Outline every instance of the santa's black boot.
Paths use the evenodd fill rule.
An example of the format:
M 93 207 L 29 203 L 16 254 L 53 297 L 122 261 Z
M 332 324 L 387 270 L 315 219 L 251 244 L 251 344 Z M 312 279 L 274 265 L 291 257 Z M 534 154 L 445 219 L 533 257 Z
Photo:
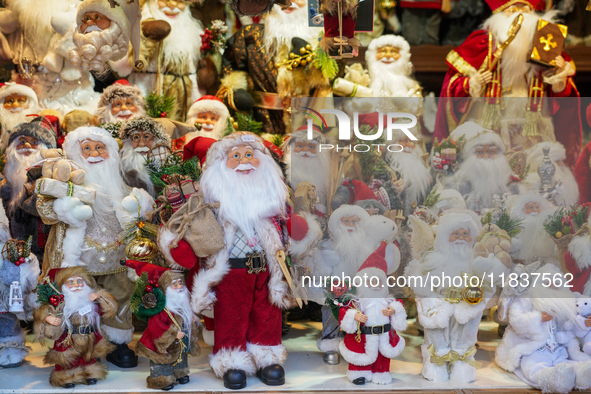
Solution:
M 137 367 L 138 363 L 138 356 L 129 348 L 127 344 L 115 344 L 117 348 L 106 356 L 107 361 L 121 368 L 132 368 Z
M 224 373 L 223 377 L 224 387 L 229 389 L 236 390 L 246 387 L 246 375 L 245 371 L 236 369 L 230 369 Z
M 257 375 L 262 382 L 267 385 L 273 386 L 277 386 L 285 384 L 285 372 L 282 366 L 277 364 L 273 364 L 261 369 L 257 373 Z

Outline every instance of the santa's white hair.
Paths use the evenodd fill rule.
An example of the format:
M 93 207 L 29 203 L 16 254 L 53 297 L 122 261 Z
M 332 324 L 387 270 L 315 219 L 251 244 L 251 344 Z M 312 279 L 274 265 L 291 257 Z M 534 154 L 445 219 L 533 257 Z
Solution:
M 137 118 L 142 117 L 146 115 L 146 111 L 144 107 L 135 102 L 137 109 L 136 113 L 130 113 L 131 117 L 127 119 L 124 119 L 114 115 L 111 112 L 112 107 L 112 103 L 106 106 L 98 107 L 95 114 L 99 123 L 113 123 L 122 122 Z M 122 111 L 117 114 L 122 116 Z
M 62 294 L 64 294 L 64 305 L 62 322 L 62 326 L 65 328 L 73 329 L 73 324 L 71 323 L 71 319 L 74 315 L 78 315 L 80 318 L 80 325 L 90 325 L 100 331 L 100 316 L 97 304 L 90 300 L 90 295 L 94 290 L 85 283 L 81 290 L 73 291 L 66 284 L 62 285 Z M 90 312 L 80 315 L 79 312 L 85 308 L 90 308 Z
M 123 146 L 120 151 L 121 161 L 121 167 L 124 174 L 135 169 L 137 178 L 146 185 L 147 191 L 151 196 L 155 197 L 155 189 L 146 165 L 147 163 L 147 156 L 140 153 L 132 147 L 130 138 L 123 141 Z
M 424 161 L 421 156 L 425 153 L 417 143 L 411 152 L 386 152 L 385 159 L 392 170 L 397 171 L 401 174 L 406 200 L 420 202 L 428 195 L 432 181 L 430 170 L 425 165 Z
M 549 155 L 550 160 L 556 165 L 556 172 L 553 178 L 553 184 L 560 180 L 564 192 L 562 196 L 567 207 L 577 203 L 579 195 L 579 188 L 573 173 L 565 162 L 566 158 L 566 152 L 564 146 L 558 142 L 545 141 L 537 144 L 526 150 L 526 161 L 530 168 L 528 173 L 521 185 L 522 189 L 533 190 L 539 190 L 541 186 L 541 181 L 537 169 L 542 162 L 544 157 L 543 152 L 544 147 L 550 148 Z
M 218 216 L 232 223 L 241 229 L 248 239 L 254 238 L 256 223 L 263 219 L 285 214 L 288 196 L 287 189 L 280 169 L 265 146 L 262 139 L 254 134 L 246 132 L 236 132 L 214 143 L 209 150 L 200 183 L 206 202 L 212 203 L 219 202 Z M 227 167 L 227 152 L 236 147 L 245 145 L 252 147 L 256 158 L 260 160 L 259 167 L 247 174 L 241 174 Z
M 29 121 L 33 118 L 26 115 L 36 114 L 39 110 L 38 100 L 34 90 L 27 86 L 9 82 L 0 89 L 0 122 L 2 126 L 0 138 L 0 151 L 6 149 L 9 140 L 10 132 L 18 125 Z M 19 94 L 24 96 L 28 99 L 25 104 L 17 109 L 6 109 L 3 104 L 7 96 L 13 95 L 14 94 Z
M 85 170 L 86 174 L 84 182 L 85 185 L 94 189 L 97 191 L 96 199 L 92 207 L 94 214 L 98 214 L 113 213 L 115 209 L 128 194 L 131 190 L 125 183 L 121 173 L 121 169 L 118 143 L 111 135 L 108 131 L 97 127 L 81 127 L 67 134 L 63 144 L 63 148 L 67 158 L 73 161 Z M 89 164 L 87 160 L 82 156 L 81 143 L 87 140 L 99 141 L 105 144 L 108 154 L 108 158 L 99 163 Z
M 573 322 L 577 315 L 576 304 L 576 295 L 568 288 L 560 287 L 556 288 L 543 286 L 539 283 L 535 286 L 531 286 L 525 295 L 527 298 L 531 299 L 534 309 L 538 311 L 547 313 L 555 318 L 559 324 L 567 322 Z M 559 267 L 552 264 L 545 264 L 536 271 L 541 277 L 546 275 L 552 278 L 560 278 L 563 284 L 567 282 Z
M 20 138 L 16 138 L 8 147 L 5 154 L 6 161 L 3 172 L 7 182 L 11 188 L 11 198 L 8 207 L 8 213 L 12 215 L 25 199 L 27 195 L 24 185 L 27 181 L 26 169 L 32 165 L 42 160 L 40 151 L 47 148 L 46 144 L 40 141 L 36 149 L 28 149 L 32 153 L 26 157 L 16 149 Z M 23 148 L 20 151 L 28 150 Z
M 532 12 L 525 12 L 521 13 L 524 18 L 519 31 L 512 42 L 505 50 L 501 59 L 502 77 L 502 83 L 503 87 L 513 85 L 522 81 L 525 75 L 529 76 L 534 74 L 541 69 L 541 66 L 536 65 L 528 61 L 531 51 L 532 44 L 534 36 L 537 30 L 538 22 L 541 19 L 555 23 L 559 18 L 559 10 L 552 10 L 543 14 Z M 507 38 L 510 25 L 518 14 L 511 14 L 507 15 L 502 12 L 494 13 L 483 23 L 483 29 L 491 32 L 496 42 L 504 42 Z
M 347 227 L 341 221 L 342 217 L 352 216 L 356 216 L 361 220 L 369 218 L 367 211 L 359 206 L 344 204 L 334 211 L 329 218 L 328 226 L 333 249 L 340 257 L 339 265 L 335 269 L 334 274 L 339 275 L 342 273 L 349 275 L 354 275 L 357 271 L 365 259 L 373 251 L 369 250 L 367 237 L 360 223 L 356 226 L 355 230 L 350 232 Z
M 303 39 L 309 43 L 315 48 L 318 44 L 318 38 L 323 29 L 316 27 L 310 27 L 308 24 L 308 12 L 307 7 L 298 8 L 289 13 L 284 12 L 277 3 L 264 18 L 264 38 L 265 52 L 269 59 L 273 59 L 277 52 L 279 47 L 285 46 L 290 47 L 292 38 L 297 37 Z M 294 8 L 298 6 L 294 3 L 291 3 Z
M 197 71 L 197 62 L 200 58 L 202 41 L 200 35 L 205 33 L 201 22 L 194 18 L 191 13 L 191 7 L 187 5 L 182 11 L 176 8 L 179 12 L 173 20 L 162 11 L 175 11 L 166 6 L 163 10 L 159 9 L 157 0 L 147 0 L 142 7 L 142 20 L 152 19 L 168 21 L 171 26 L 171 33 L 164 39 L 162 50 L 161 68 L 165 70 L 169 69 L 182 70 L 189 73 L 193 73 Z
M 190 294 L 186 286 L 179 289 L 173 289 L 169 286 L 166 290 L 165 299 L 166 297 L 166 307 L 174 314 L 180 315 L 183 320 L 183 331 L 189 339 L 191 337 L 192 322 L 194 314 L 191 308 L 190 299 Z
M 186 135 L 186 140 L 187 142 L 199 136 L 211 138 L 218 140 L 222 138 L 226 131 L 230 114 L 228 108 L 221 102 L 213 99 L 209 100 L 203 98 L 194 102 L 187 113 L 187 119 L 186 123 L 189 125 L 193 125 L 197 120 L 198 114 L 205 112 L 211 112 L 219 116 L 219 118 L 217 122 L 211 130 L 202 129 L 197 131 L 191 132 Z

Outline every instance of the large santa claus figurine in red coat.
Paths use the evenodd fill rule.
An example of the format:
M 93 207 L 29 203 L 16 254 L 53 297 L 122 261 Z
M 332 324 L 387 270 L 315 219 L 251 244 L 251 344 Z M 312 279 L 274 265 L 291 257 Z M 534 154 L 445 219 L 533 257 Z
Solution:
M 348 380 L 357 385 L 362 385 L 368 382 L 372 382 L 376 384 L 389 384 L 393 381 L 390 372 L 390 360 L 400 355 L 405 346 L 405 340 L 396 333 L 407 328 L 406 313 L 402 304 L 388 294 L 385 254 L 387 244 L 384 240 L 376 251 L 370 255 L 360 268 L 352 283 L 360 283 L 364 281 L 363 285 L 356 288 L 356 298 L 341 306 L 339 313 L 340 328 L 346 333 L 345 340 L 338 346 L 342 356 L 349 364 L 347 375 Z
M 294 303 L 276 256 L 278 251 L 283 249 L 283 239 L 279 219 L 285 216 L 288 192 L 280 170 L 261 138 L 251 132 L 235 132 L 214 143 L 208 151 L 200 184 L 207 203 L 220 202 L 220 207 L 214 211 L 224 233 L 225 248 L 206 260 L 206 267 L 195 276 L 192 291 L 192 305 L 194 313 L 201 313 L 215 305 L 214 322 L 215 326 L 213 351 L 210 357 L 210 364 L 215 375 L 223 379 L 226 388 L 239 389 L 246 386 L 246 375 L 256 375 L 267 385 L 282 385 L 285 380 L 285 372 L 282 366 L 288 354 L 281 342 L 281 309 L 291 307 Z

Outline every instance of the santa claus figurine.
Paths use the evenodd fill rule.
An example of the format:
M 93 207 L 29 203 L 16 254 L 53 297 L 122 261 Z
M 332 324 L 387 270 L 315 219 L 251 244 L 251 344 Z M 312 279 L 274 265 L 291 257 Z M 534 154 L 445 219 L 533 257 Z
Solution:
M 321 41 L 321 46 L 331 57 L 335 59 L 356 57 L 358 54 L 359 42 L 354 36 L 357 14 L 358 0 L 347 0 L 343 1 L 327 0 L 322 0 L 320 3 L 320 10 L 324 17 L 324 35 Z
M 221 100 L 214 96 L 206 95 L 195 101 L 188 111 L 186 124 L 195 127 L 196 131 L 187 134 L 181 138 L 182 140 L 181 146 L 187 144 L 189 150 L 194 150 L 195 146 L 198 142 L 193 140 L 199 137 L 213 139 L 217 141 L 229 132 L 234 131 L 231 123 L 229 110 Z M 180 139 L 174 141 L 178 144 Z
M 44 247 L 49 227 L 43 224 L 39 218 L 36 205 L 37 197 L 35 190 L 35 182 L 28 177 L 28 169 L 42 160 L 41 149 L 51 149 L 56 147 L 56 132 L 46 127 L 49 123 L 43 122 L 43 118 L 39 117 L 29 123 L 23 123 L 14 128 L 8 140 L 9 144 L 5 154 L 5 165 L 3 171 L 4 179 L 0 186 L 0 195 L 10 223 L 11 232 L 14 238 L 24 241 L 33 236 L 32 250 L 42 261 Z
M 410 46 L 406 40 L 401 36 L 393 35 L 383 35 L 371 41 L 365 54 L 365 56 L 371 80 L 370 87 L 373 91 L 376 97 L 408 97 L 409 99 L 404 102 L 408 105 L 412 102 L 411 97 L 422 97 L 422 91 L 418 82 L 412 77 L 413 65 L 410 60 Z M 417 102 L 414 106 L 418 108 Z
M 533 261 L 538 257 L 549 263 L 559 266 L 558 256 L 555 251 L 555 247 L 554 243 L 544 228 L 544 224 L 548 217 L 556 211 L 556 207 L 553 207 L 551 203 L 538 193 L 527 193 L 517 197 L 511 204 L 510 212 L 512 217 L 524 219 L 521 223 L 522 229 L 513 239 L 518 240 L 519 249 L 514 253 L 514 257 L 524 262 Z
M 528 148 L 532 143 L 557 140 L 565 146 L 567 154 L 567 165 L 573 167 L 581 149 L 582 135 L 578 101 L 579 94 L 572 79 L 575 73 L 574 63 L 565 53 L 560 54 L 553 59 L 553 68 L 528 61 L 534 45 L 534 36 L 538 30 L 540 21 L 556 22 L 558 14 L 552 10 L 543 14 L 535 13 L 540 0 L 486 0 L 493 13 L 483 24 L 483 29 L 475 31 L 460 45 L 447 55 L 446 60 L 449 67 L 440 96 L 445 99 L 440 100 L 434 135 L 440 140 L 448 136 L 449 132 L 466 120 L 475 120 L 484 126 L 501 134 L 508 149 L 517 151 Z M 545 105 L 544 97 L 573 97 L 572 101 L 555 101 L 553 106 Z M 472 105 L 465 98 L 484 97 Z
M 81 127 L 66 136 L 63 146 L 66 157 L 85 172 L 84 182 L 79 187 L 84 187 L 78 195 L 76 186 L 72 197 L 66 193 L 51 197 L 46 195 L 38 196 L 38 210 L 44 222 L 52 225 L 45 251 L 43 271 L 47 273 L 49 269 L 76 266 L 84 266 L 90 275 L 94 277 L 100 287 L 114 296 L 119 307 L 115 316 L 103 318 L 102 331 L 109 340 L 116 345 L 116 349 L 107 356 L 107 360 L 122 368 L 128 368 L 137 366 L 137 358 L 127 345 L 133 339 L 133 329 L 129 304 L 134 287 L 127 276 L 127 270 L 118 263 L 126 254 L 126 244 L 120 242 L 118 236 L 123 230 L 135 225 L 143 217 L 151 211 L 154 201 L 145 190 L 128 187 L 120 173 L 121 168 L 118 143 L 106 130 L 95 127 Z
M 208 152 L 200 184 L 207 203 L 220 202 L 220 207 L 214 211 L 224 231 L 225 247 L 206 261 L 206 268 L 195 276 L 192 292 L 193 311 L 198 314 L 215 305 L 214 321 L 215 327 L 213 352 L 210 358 L 210 364 L 216 376 L 223 378 L 225 387 L 237 390 L 246 386 L 246 376 L 257 374 L 263 383 L 270 385 L 282 385 L 286 381 L 283 367 L 287 354 L 285 347 L 281 343 L 281 308 L 291 308 L 294 302 L 282 272 L 277 255 L 283 248 L 282 234 L 278 220 L 284 216 L 288 197 L 287 190 L 279 167 L 275 162 L 260 137 L 248 132 L 235 132 L 214 143 Z
M 588 214 L 587 221 L 576 234 L 569 243 L 566 251 L 564 255 L 564 261 L 566 270 L 573 275 L 572 281 L 570 282 L 572 291 L 587 295 L 591 295 L 591 232 L 589 229 L 591 225 L 591 215 Z
M 201 351 L 197 341 L 198 327 L 198 321 L 191 310 L 190 299 L 190 294 L 185 284 L 182 272 L 139 261 L 128 260 L 126 264 L 129 268 L 134 268 L 139 277 L 148 281 L 145 290 L 136 286 L 135 294 L 141 301 L 141 306 L 135 312 L 138 317 L 147 321 L 147 326 L 136 346 L 136 354 L 150 359 L 150 375 L 147 379 L 147 387 L 153 389 L 170 390 L 177 384 L 185 385 L 190 381 L 187 355 L 196 356 Z M 161 297 L 165 299 L 164 305 L 159 306 Z
M 127 184 L 133 187 L 144 189 L 155 199 L 157 195 L 147 166 L 148 161 L 156 162 L 160 165 L 168 157 L 171 141 L 169 136 L 165 131 L 161 124 L 146 116 L 140 116 L 127 121 L 122 125 L 119 133 L 119 137 L 123 144 L 123 146 L 120 152 L 122 170 Z
M 454 130 L 451 135 L 452 139 L 457 142 L 462 136 L 465 142 L 461 149 L 462 160 L 454 176 L 446 186 L 457 189 L 464 197 L 468 208 L 477 212 L 485 208 L 494 208 L 493 197 L 497 195 L 501 196 L 509 191 L 508 185 L 512 171 L 504 154 L 505 147 L 500 137 L 492 131 L 485 129 L 473 122 L 466 122 Z
M 192 103 L 201 96 L 198 86 L 197 77 L 197 64 L 201 54 L 201 40 L 200 35 L 205 34 L 201 23 L 192 17 L 190 3 L 184 0 L 146 0 L 141 8 L 142 30 L 142 41 L 139 59 L 145 65 L 141 70 L 133 69 L 134 61 L 130 58 L 125 58 L 111 65 L 121 77 L 128 77 L 129 81 L 139 87 L 145 95 L 155 91 L 177 99 L 174 110 L 167 114 L 169 118 L 182 122 L 186 120 L 188 110 Z
M 350 364 L 347 373 L 347 379 L 358 386 L 370 382 L 377 384 L 389 384 L 393 381 L 390 372 L 390 359 L 398 357 L 404 349 L 405 341 L 396 331 L 403 331 L 407 328 L 406 313 L 402 303 L 389 295 L 387 284 L 387 268 L 385 258 L 386 242 L 382 242 L 381 246 L 373 253 L 367 259 L 360 268 L 356 276 L 362 279 L 366 274 L 369 279 L 360 287 L 356 287 L 354 298 L 339 308 L 339 320 L 341 328 L 347 334 L 339 346 L 342 357 Z
M 296 190 L 298 185 L 302 182 L 309 182 L 315 186 L 318 199 L 318 204 L 316 204 L 316 209 L 324 214 L 327 214 L 327 206 L 330 189 L 331 175 L 331 150 L 327 150 L 320 152 L 319 148 L 321 144 L 326 144 L 330 143 L 330 138 L 322 134 L 316 126 L 313 129 L 312 139 L 308 139 L 307 126 L 302 126 L 287 139 L 283 145 L 284 155 L 283 160 L 288 166 L 286 171 L 287 181 L 293 190 Z
M 479 325 L 485 305 L 494 292 L 494 283 L 477 280 L 487 273 L 495 276 L 506 271 L 504 264 L 491 254 L 487 257 L 474 257 L 473 247 L 479 232 L 479 225 L 469 213 L 449 212 L 441 216 L 432 250 L 424 254 L 421 258 L 411 260 L 404 274 L 420 276 L 424 280 L 411 285 L 415 295 L 419 322 L 424 328 L 425 340 L 421 347 L 423 359 L 422 377 L 436 382 L 453 381 L 466 383 L 476 381 L 476 370 L 481 364 L 473 359 L 477 350 L 475 346 Z M 437 287 L 425 281 L 427 276 L 440 276 L 444 274 L 452 278 L 457 277 L 463 278 L 461 285 L 457 287 L 441 281 Z
M 36 338 L 43 344 L 48 339 L 55 341 L 53 347 L 44 357 L 44 363 L 56 366 L 49 376 L 50 385 L 71 389 L 77 384 L 93 385 L 106 378 L 108 371 L 106 365 L 99 362 L 99 358 L 104 358 L 114 347 L 104 336 L 101 323 L 106 319 L 115 317 L 118 309 L 117 301 L 113 296 L 99 286 L 91 274 L 83 267 L 70 267 L 50 270 L 38 292 L 38 308 L 35 312 L 35 320 L 34 329 Z
M 106 123 L 113 123 L 122 122 L 140 116 L 146 115 L 145 106 L 145 101 L 143 92 L 137 86 L 132 86 L 125 80 L 118 80 L 112 85 L 106 88 L 101 95 L 96 113 L 99 124 Z
M 36 256 L 31 253 L 31 237 L 27 242 L 10 239 L 10 233 L 6 216 L 0 206 L 0 244 L 2 248 L 2 257 L 0 261 L 0 368 L 13 368 L 21 366 L 29 352 L 30 348 L 25 345 L 25 331 L 21 329 L 20 320 L 32 320 L 34 305 L 33 291 L 35 290 L 40 272 L 39 263 Z
M 10 133 L 17 125 L 31 120 L 33 118 L 27 115 L 37 114 L 39 110 L 37 96 L 33 89 L 27 86 L 14 83 L 7 83 L 0 88 L 0 103 L 2 103 L 0 110 L 1 135 L 0 140 L 0 151 L 4 151 L 7 147 Z
M 567 393 L 575 390 L 587 390 L 591 385 L 591 361 L 576 362 L 570 356 L 564 341 L 568 337 L 569 325 L 571 330 L 577 313 L 575 296 L 566 287 L 542 286 L 538 284 L 525 289 L 518 289 L 508 311 L 509 323 L 502 340 L 495 353 L 495 362 L 503 369 L 514 373 L 529 385 L 546 393 Z M 568 281 L 554 264 L 546 264 L 532 273 L 555 278 L 555 283 Z

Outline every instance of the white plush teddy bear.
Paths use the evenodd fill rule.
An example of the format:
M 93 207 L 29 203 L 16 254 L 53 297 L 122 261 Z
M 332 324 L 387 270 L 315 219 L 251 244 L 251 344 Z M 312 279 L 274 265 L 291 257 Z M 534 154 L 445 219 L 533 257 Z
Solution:
M 577 314 L 573 320 L 573 322 L 566 322 L 564 326 L 565 332 L 560 333 L 560 338 L 557 333 L 557 342 L 566 344 L 569 354 L 569 358 L 575 361 L 587 361 L 591 360 L 590 353 L 591 355 L 591 327 L 587 327 L 585 321 L 591 318 L 591 298 L 576 293 L 578 297 L 575 303 L 576 305 Z M 582 339 L 583 343 L 582 352 L 581 349 L 580 342 L 578 338 Z

